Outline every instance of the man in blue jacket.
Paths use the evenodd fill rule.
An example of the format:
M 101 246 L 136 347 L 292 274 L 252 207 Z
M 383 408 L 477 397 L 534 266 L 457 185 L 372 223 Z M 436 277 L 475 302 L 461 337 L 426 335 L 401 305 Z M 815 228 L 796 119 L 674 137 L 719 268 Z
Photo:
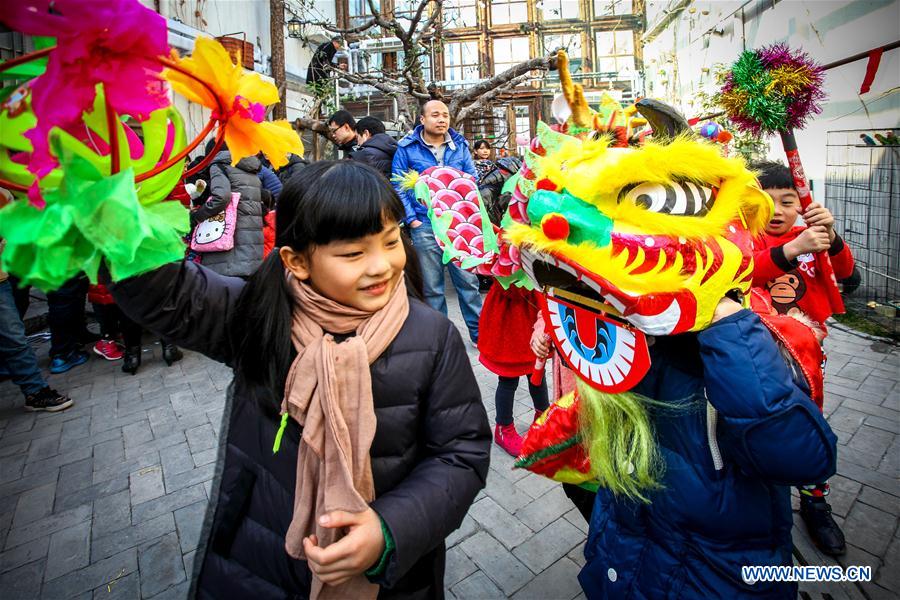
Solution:
M 442 101 L 432 100 L 423 105 L 419 125 L 399 142 L 392 164 L 392 174 L 403 176 L 411 170 L 420 173 L 430 167 L 440 165 L 454 168 L 476 176 L 475 166 L 466 139 L 450 127 L 450 117 L 448 107 Z M 446 315 L 447 307 L 444 291 L 444 266 L 442 260 L 443 253 L 436 241 L 427 214 L 427 208 L 416 201 L 412 191 L 402 189 L 398 183 L 393 183 L 405 207 L 405 224 L 409 229 L 413 243 L 418 252 L 423 273 L 426 301 L 430 306 Z M 477 276 L 449 263 L 450 276 L 457 293 L 462 313 L 473 344 L 478 342 L 478 324 L 482 305 Z

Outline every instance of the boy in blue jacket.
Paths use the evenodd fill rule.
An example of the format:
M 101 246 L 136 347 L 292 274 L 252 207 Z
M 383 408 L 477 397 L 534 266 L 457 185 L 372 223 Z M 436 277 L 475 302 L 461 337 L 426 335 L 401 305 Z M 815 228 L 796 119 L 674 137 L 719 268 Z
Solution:
M 578 577 L 588 598 L 797 598 L 797 583 L 742 580 L 739 566 L 792 565 L 792 512 L 789 486 L 828 479 L 835 471 L 836 438 L 817 407 L 793 378 L 771 335 L 755 314 L 725 297 L 717 309 L 711 326 L 701 332 L 655 338 L 650 350 L 651 369 L 632 391 L 661 403 L 652 413 L 660 455 L 666 466 L 660 488 L 646 503 L 618 496 L 602 487 L 598 491 L 585 550 L 587 564 Z M 710 440 L 707 411 L 696 409 L 708 403 L 717 411 L 716 435 Z
M 392 164 L 393 184 L 405 207 L 405 222 L 418 253 L 423 273 L 426 302 L 433 308 L 447 315 L 447 306 L 444 291 L 444 267 L 442 259 L 443 254 L 434 236 L 426 207 L 417 202 L 412 191 L 403 189 L 397 180 L 411 171 L 420 173 L 431 167 L 440 165 L 454 168 L 474 176 L 476 171 L 468 144 L 464 137 L 450 127 L 449 109 L 442 101 L 431 100 L 423 106 L 419 125 L 399 142 Z M 478 326 L 482 303 L 476 275 L 449 263 L 448 268 L 472 342 L 478 343 Z

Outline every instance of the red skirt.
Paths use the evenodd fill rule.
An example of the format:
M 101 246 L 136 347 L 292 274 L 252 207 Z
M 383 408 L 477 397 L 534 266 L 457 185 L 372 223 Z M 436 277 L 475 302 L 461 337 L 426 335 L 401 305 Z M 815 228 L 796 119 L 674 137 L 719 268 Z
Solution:
M 530 341 L 536 320 L 539 314 L 539 307 L 535 292 L 514 286 L 504 290 L 500 284 L 495 282 L 490 289 L 484 301 L 479 324 L 479 361 L 490 371 L 500 376 L 511 377 L 529 375 L 533 372 L 536 359 L 530 347 Z

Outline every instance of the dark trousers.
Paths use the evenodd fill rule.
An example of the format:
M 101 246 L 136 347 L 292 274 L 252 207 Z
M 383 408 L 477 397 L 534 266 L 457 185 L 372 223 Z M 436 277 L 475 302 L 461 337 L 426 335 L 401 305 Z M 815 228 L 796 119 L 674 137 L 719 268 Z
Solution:
M 515 392 L 518 386 L 519 377 L 508 377 L 500 376 L 495 395 L 496 417 L 496 423 L 500 425 L 510 425 L 513 421 L 513 405 Z M 530 378 L 525 378 L 528 382 L 529 390 L 535 410 L 543 412 L 549 407 L 548 391 L 545 378 L 539 386 L 532 385 Z
M 48 324 L 51 335 L 50 357 L 66 356 L 81 347 L 86 330 L 85 305 L 89 283 L 87 277 L 83 275 L 79 275 L 63 284 L 58 290 L 47 294 L 48 308 Z
M 142 331 L 142 327 L 127 317 L 119 308 L 116 304 L 98 304 L 94 303 L 93 306 L 95 315 L 100 325 L 101 333 L 104 339 L 115 339 L 120 333 L 122 336 L 125 347 L 135 347 L 141 345 Z

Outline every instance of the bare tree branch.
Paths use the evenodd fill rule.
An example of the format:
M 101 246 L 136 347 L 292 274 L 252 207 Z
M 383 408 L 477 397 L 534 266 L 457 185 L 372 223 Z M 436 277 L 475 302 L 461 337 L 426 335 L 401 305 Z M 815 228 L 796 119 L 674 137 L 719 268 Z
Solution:
M 356 84 L 371 86 L 388 95 L 394 96 L 394 95 L 406 92 L 405 87 L 402 82 L 393 80 L 386 77 L 377 77 L 354 74 L 338 69 L 331 67 L 329 71 L 335 74 L 337 78 Z
M 321 28 L 332 33 L 343 34 L 358 34 L 366 31 L 379 24 L 377 19 L 374 18 L 356 27 L 348 28 L 340 28 L 331 23 L 319 21 L 301 21 L 303 24 Z
M 431 98 L 431 93 L 421 91 L 421 81 L 415 81 L 410 71 L 404 70 L 403 74 L 407 82 L 408 92 L 410 94 L 416 98 L 422 100 L 427 100 Z
M 294 120 L 294 128 L 300 131 L 305 130 L 309 130 L 321 136 L 334 143 L 334 141 L 330 136 L 330 132 L 326 123 L 320 120 L 303 117 L 299 117 Z
M 506 92 L 513 89 L 518 85 L 531 77 L 530 73 L 526 72 L 500 86 L 494 87 L 472 101 L 455 114 L 451 111 L 451 115 L 456 123 L 462 122 L 472 113 L 482 109 L 488 103 L 497 97 Z
M 384 36 L 392 35 L 400 40 L 401 47 L 397 52 L 398 60 L 403 60 L 403 67 L 396 71 L 385 71 L 369 74 L 352 74 L 333 67 L 329 68 L 337 78 L 359 85 L 367 85 L 396 100 L 398 113 L 397 118 L 401 128 L 411 122 L 415 104 L 434 98 L 443 98 L 442 90 L 424 80 L 422 59 L 428 52 L 424 39 L 442 45 L 444 33 L 444 0 L 419 0 L 418 5 L 400 20 L 396 12 L 382 13 L 374 0 L 366 0 L 372 17 L 357 27 L 342 29 L 328 23 L 312 23 L 328 31 L 344 34 L 365 33 L 379 26 Z M 556 68 L 556 55 L 552 54 L 518 63 L 502 73 L 466 88 L 447 95 L 451 114 L 458 123 L 526 80 L 537 70 L 551 70 Z M 330 140 L 325 124 L 312 119 L 298 120 L 298 127 L 313 130 Z
M 443 3 L 443 0 L 423 0 L 420 4 L 416 12 L 411 21 L 409 29 L 411 35 L 414 35 L 417 31 L 419 22 L 420 22 L 425 8 L 433 1 L 435 4 L 433 11 L 418 34 L 417 39 L 421 38 L 422 34 L 430 28 L 436 18 L 440 15 Z
M 436 5 L 433 11 L 429 17 L 424 24 L 420 31 L 419 38 L 429 30 L 435 23 L 438 18 L 442 18 L 442 12 L 443 4 L 444 0 L 435 0 Z
M 487 92 L 534 70 L 551 70 L 556 68 L 556 54 L 529 60 L 515 65 L 509 69 L 495 76 L 466 89 L 462 93 L 454 95 L 449 106 L 451 116 L 458 113 L 462 106 L 474 101 Z

